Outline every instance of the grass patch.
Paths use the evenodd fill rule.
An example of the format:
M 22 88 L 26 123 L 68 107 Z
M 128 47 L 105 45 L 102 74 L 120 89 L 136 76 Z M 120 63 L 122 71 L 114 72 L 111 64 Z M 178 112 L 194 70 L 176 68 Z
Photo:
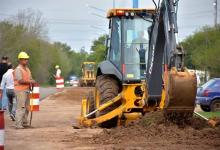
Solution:
M 54 86 L 55 88 L 55 85 L 52 85 L 48 83 L 42 83 L 41 82 L 40 87 L 45 87 L 45 88 Z
M 207 118 L 212 118 L 216 117 L 220 118 L 220 112 L 207 112 L 199 111 L 201 112 L 197 112 Z

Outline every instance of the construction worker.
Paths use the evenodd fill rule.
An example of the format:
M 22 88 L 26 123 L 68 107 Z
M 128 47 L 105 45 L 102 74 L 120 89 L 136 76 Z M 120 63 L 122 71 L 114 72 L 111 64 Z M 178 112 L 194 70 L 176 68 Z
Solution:
M 7 72 L 3 75 L 1 84 L 0 89 L 0 97 L 1 97 L 3 89 L 7 88 L 6 89 L 6 93 L 8 100 L 8 107 L 10 118 L 13 120 L 11 121 L 15 121 L 15 112 L 13 108 L 13 102 L 15 97 L 14 88 L 14 79 L 13 74 L 14 70 L 13 69 L 13 65 L 10 63 L 8 63 L 8 68 Z
M 16 124 L 15 122 L 16 129 L 22 129 L 26 127 L 28 127 L 28 122 L 27 120 L 29 112 L 28 108 L 30 99 L 29 100 L 30 87 L 31 85 L 35 83 L 35 82 L 32 78 L 31 72 L 27 66 L 29 58 L 28 54 L 25 52 L 20 52 L 18 56 L 19 61 L 19 65 L 16 68 L 14 72 L 15 92 L 17 100 L 16 117 Z
M 55 67 L 56 71 L 56 75 L 55 76 L 56 78 L 60 78 L 61 76 L 61 70 L 59 66 L 60 65 L 56 65 Z

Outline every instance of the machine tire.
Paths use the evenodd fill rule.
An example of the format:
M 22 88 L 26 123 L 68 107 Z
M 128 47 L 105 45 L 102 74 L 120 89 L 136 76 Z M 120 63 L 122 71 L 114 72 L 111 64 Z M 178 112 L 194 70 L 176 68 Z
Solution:
M 89 91 L 89 92 L 87 96 L 87 101 L 88 105 L 87 103 L 88 106 L 89 104 L 88 113 L 90 113 L 95 110 L 95 101 L 93 93 L 93 91 Z M 95 118 L 95 114 L 94 114 L 90 116 L 89 115 L 88 119 L 92 119 Z
M 211 108 L 212 113 L 213 112 L 220 111 L 220 99 L 216 99 L 211 103 L 211 107 L 210 105 Z
M 201 105 L 200 104 L 200 109 L 201 107 L 202 111 L 206 112 L 210 112 L 211 110 L 209 106 Z
M 102 75 L 97 78 L 96 86 L 96 90 L 97 90 L 99 94 L 100 104 L 103 104 L 117 96 L 119 92 L 119 86 L 117 80 L 116 80 L 113 78 L 106 75 Z M 111 119 L 100 124 L 99 126 L 103 128 L 111 128 L 117 126 L 118 118 L 119 117 L 115 117 Z M 110 112 L 121 105 L 121 104 L 120 100 L 119 102 L 114 104 L 100 112 L 99 115 L 100 116 L 107 114 L 109 112 Z

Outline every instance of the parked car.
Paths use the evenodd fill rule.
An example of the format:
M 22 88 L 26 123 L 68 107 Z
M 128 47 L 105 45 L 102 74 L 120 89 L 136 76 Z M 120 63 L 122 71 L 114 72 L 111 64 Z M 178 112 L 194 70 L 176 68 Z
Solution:
M 75 76 L 70 76 L 69 79 L 70 79 L 69 82 L 70 86 L 72 86 L 77 87 L 79 84 L 79 79 Z
M 209 81 L 200 87 L 198 88 L 197 92 L 196 103 L 200 105 L 201 109 L 206 112 L 215 111 L 220 111 L 220 78 L 216 78 L 209 80 Z

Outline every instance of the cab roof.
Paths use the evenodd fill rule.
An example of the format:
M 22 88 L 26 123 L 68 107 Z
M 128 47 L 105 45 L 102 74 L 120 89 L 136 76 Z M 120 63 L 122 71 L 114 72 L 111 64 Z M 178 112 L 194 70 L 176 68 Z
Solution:
M 95 64 L 95 62 L 83 62 L 83 64 Z
M 107 18 L 110 18 L 116 16 L 125 16 L 126 13 L 143 13 L 154 14 L 156 13 L 155 9 L 151 9 L 150 7 L 150 9 L 134 8 L 119 8 L 115 9 L 110 9 L 107 14 Z

